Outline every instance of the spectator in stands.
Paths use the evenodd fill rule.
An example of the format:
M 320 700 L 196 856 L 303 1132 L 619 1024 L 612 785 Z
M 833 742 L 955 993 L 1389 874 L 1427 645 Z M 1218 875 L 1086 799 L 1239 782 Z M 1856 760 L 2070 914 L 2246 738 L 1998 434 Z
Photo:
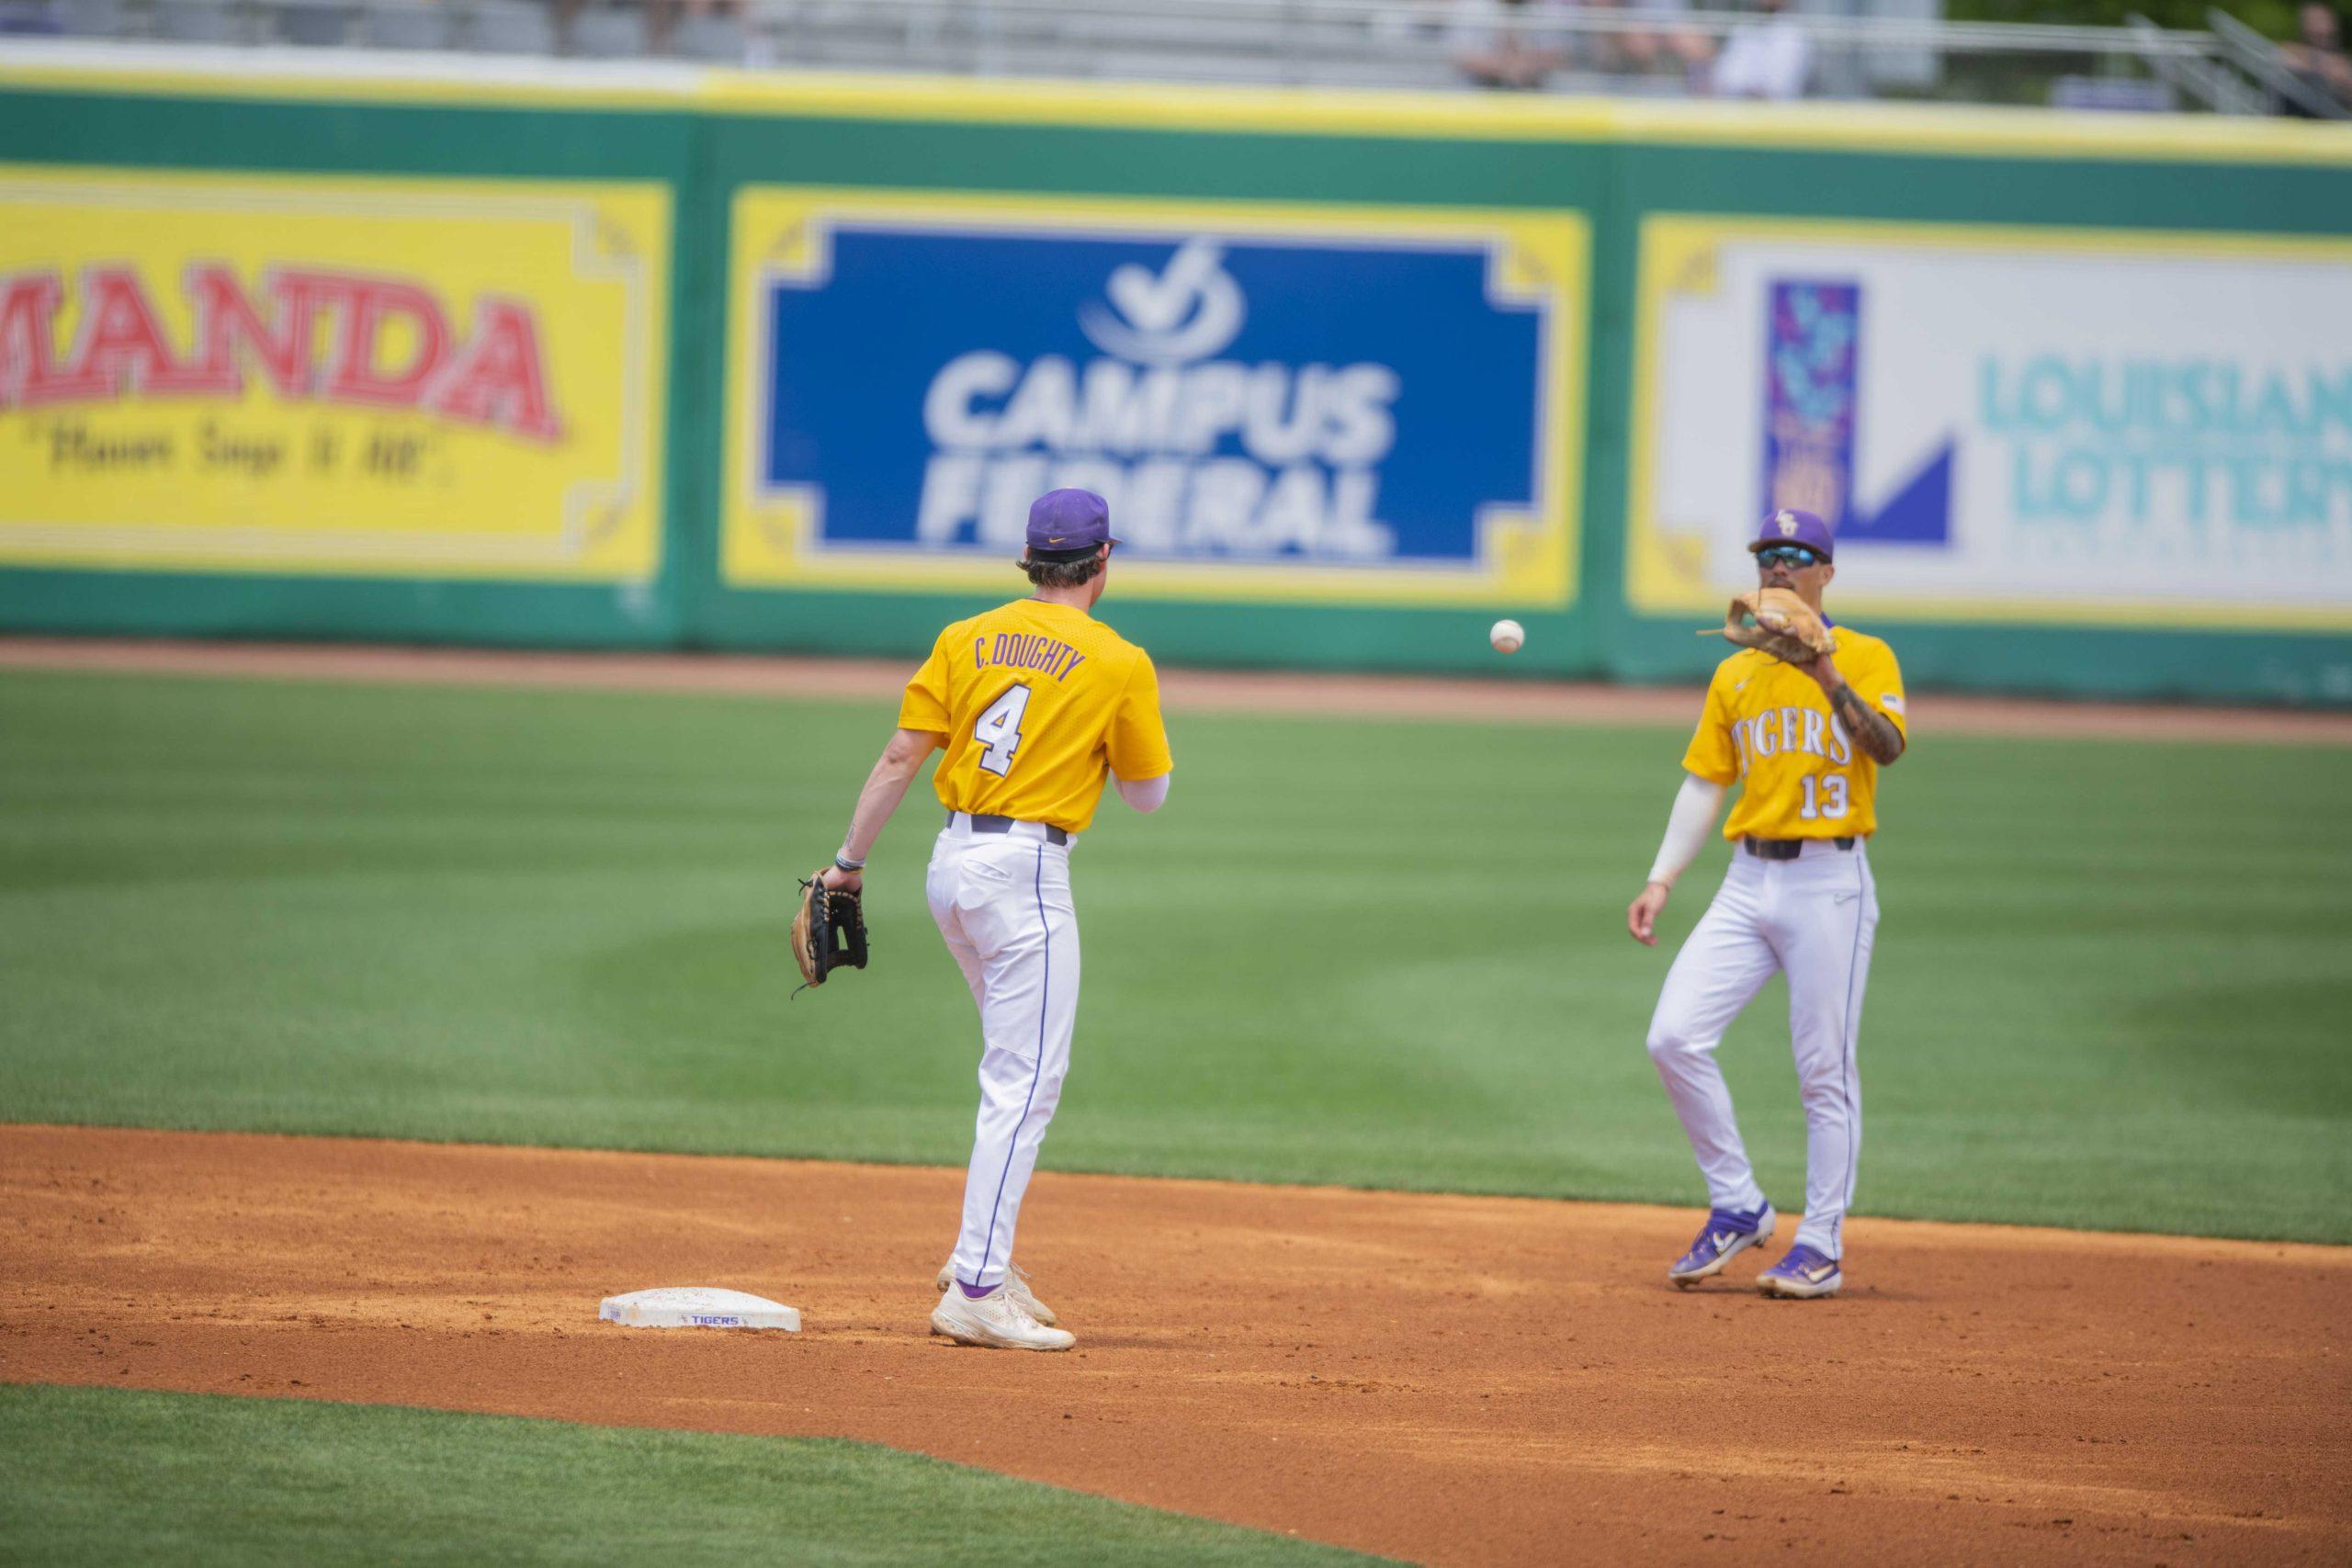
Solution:
M 1471 83 L 1486 88 L 1523 91 L 1540 89 L 1549 73 L 1567 62 L 1568 51 L 1559 28 L 1542 26 L 1544 19 L 1557 15 L 1562 8 L 1556 0 L 1456 0 L 1446 40 L 1451 60 Z
M 1782 100 L 1797 98 L 1805 94 L 1812 68 L 1812 46 L 1809 35 L 1786 11 L 1787 0 L 1754 0 L 1757 16 L 1733 28 L 1725 37 L 1708 79 L 1710 90 L 1717 96 Z
M 2339 18 L 2332 6 L 2313 0 L 2299 7 L 2299 41 L 2280 47 L 2281 58 L 2297 78 L 2316 94 L 2330 98 L 2352 113 L 2352 62 L 2343 49 Z M 2290 99 L 2282 103 L 2280 112 L 2296 118 L 2321 118 L 2316 111 Z
M 697 19 L 714 17 L 734 18 L 739 24 L 744 13 L 743 0 L 646 0 L 648 50 L 655 53 L 668 52 L 681 16 Z
M 1708 39 L 1680 24 L 1679 18 L 1690 10 L 1688 0 L 1587 0 L 1587 9 L 1625 10 L 1635 19 L 1657 22 L 1656 29 L 1590 35 L 1582 41 L 1598 49 L 1588 56 L 1588 63 L 1607 71 L 1649 75 L 1666 73 L 1681 80 L 1707 62 L 1712 51 Z

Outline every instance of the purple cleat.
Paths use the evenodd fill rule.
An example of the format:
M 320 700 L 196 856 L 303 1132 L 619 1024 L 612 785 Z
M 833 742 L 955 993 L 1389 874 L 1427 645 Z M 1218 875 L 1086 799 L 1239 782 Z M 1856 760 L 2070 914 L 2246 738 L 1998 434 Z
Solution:
M 1836 1293 L 1842 1285 L 1842 1274 L 1839 1262 L 1808 1245 L 1795 1245 L 1779 1263 L 1758 1275 L 1758 1289 L 1764 1295 L 1803 1299 L 1824 1297 Z
M 1773 1233 L 1778 1216 L 1768 1201 L 1753 1211 L 1712 1210 L 1707 1220 L 1689 1250 L 1668 1270 L 1668 1279 L 1679 1288 L 1689 1288 L 1720 1272 L 1735 1254 L 1768 1240 Z

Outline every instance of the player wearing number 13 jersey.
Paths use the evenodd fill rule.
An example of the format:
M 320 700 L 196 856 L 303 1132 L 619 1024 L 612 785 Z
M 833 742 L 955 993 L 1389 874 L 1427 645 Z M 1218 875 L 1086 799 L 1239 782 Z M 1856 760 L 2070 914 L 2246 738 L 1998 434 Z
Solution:
M 1829 622 L 1835 650 L 1803 665 L 1745 648 L 1718 666 L 1683 762 L 1686 774 L 1648 882 L 1627 913 L 1632 934 L 1648 945 L 1674 881 L 1697 853 L 1732 784 L 1743 788 L 1724 830 L 1735 848 L 1724 884 L 1673 963 L 1658 1001 L 1646 1043 L 1708 1184 L 1712 1213 L 1690 1249 L 1668 1269 L 1679 1287 L 1718 1274 L 1733 1256 L 1772 1236 L 1778 1218 L 1750 1168 L 1715 1052 L 1726 1028 L 1776 970 L 1787 975 L 1792 1043 L 1808 1129 L 1804 1215 L 1790 1252 L 1758 1280 L 1766 1294 L 1804 1298 L 1832 1294 L 1842 1285 L 1843 1221 L 1853 1197 L 1860 1141 L 1860 1095 L 1856 1066 L 1860 1017 L 1879 911 L 1866 843 L 1874 831 L 1877 771 L 1902 755 L 1908 728 L 1898 665 L 1885 642 Z M 1833 571 L 1831 531 L 1810 512 L 1774 511 L 1752 545 L 1761 586 L 1793 590 L 1817 613 Z
M 1165 802 L 1171 761 L 1149 658 L 1089 614 L 1106 585 L 1114 546 L 1105 502 L 1088 491 L 1056 490 L 1032 506 L 1023 563 L 1035 594 L 946 627 L 904 693 L 897 729 L 862 793 L 828 886 L 854 886 L 874 840 L 932 750 L 944 748 L 934 784 L 946 815 L 925 879 L 928 907 L 976 1001 L 981 1023 L 980 1101 L 958 1238 L 936 1281 L 933 1332 L 985 1347 L 1056 1351 L 1076 1343 L 1012 1266 L 1016 1219 L 1069 1063 L 1080 973 L 1079 934 L 1069 877 L 1069 848 L 1091 823 L 1107 776 L 1131 807 L 1149 813 Z
M 1723 833 L 1736 846 L 1747 838 L 1780 840 L 1866 839 L 1876 830 L 1875 800 L 1878 762 L 1847 731 L 1813 675 L 1764 651 L 1745 649 L 1722 662 L 1710 683 L 1700 724 L 1682 759 L 1686 773 L 1721 786 L 1742 785 Z M 1897 660 L 1885 641 L 1833 623 L 1836 671 L 1866 706 L 1877 707 L 1900 733 L 1905 723 Z

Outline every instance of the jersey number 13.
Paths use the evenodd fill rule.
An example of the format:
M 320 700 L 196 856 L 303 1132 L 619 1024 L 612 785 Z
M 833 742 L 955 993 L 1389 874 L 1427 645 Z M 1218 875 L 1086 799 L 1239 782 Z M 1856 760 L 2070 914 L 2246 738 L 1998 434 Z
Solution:
M 974 725 L 974 739 L 982 748 L 978 767 L 1001 777 L 1008 774 L 1022 739 L 1021 726 L 1032 694 L 1029 687 L 1022 683 L 1010 687 L 980 714 Z
M 1800 815 L 1804 819 L 1841 818 L 1848 815 L 1848 780 L 1842 773 L 1805 774 L 1802 781 L 1804 798 Z

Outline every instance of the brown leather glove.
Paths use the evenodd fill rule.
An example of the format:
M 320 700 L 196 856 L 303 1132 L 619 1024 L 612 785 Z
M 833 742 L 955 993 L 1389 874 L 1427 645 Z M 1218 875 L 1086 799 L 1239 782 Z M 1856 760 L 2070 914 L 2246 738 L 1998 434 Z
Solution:
M 860 893 L 824 886 L 822 867 L 800 884 L 801 895 L 791 926 L 792 952 L 807 987 L 820 986 L 834 967 L 866 967 L 867 942 Z
M 1834 650 L 1835 643 L 1831 630 L 1796 592 L 1786 588 L 1763 588 L 1736 596 L 1730 603 L 1722 628 L 1700 632 L 1701 636 L 1721 636 L 1736 643 L 1762 651 L 1791 663 L 1807 664 Z

